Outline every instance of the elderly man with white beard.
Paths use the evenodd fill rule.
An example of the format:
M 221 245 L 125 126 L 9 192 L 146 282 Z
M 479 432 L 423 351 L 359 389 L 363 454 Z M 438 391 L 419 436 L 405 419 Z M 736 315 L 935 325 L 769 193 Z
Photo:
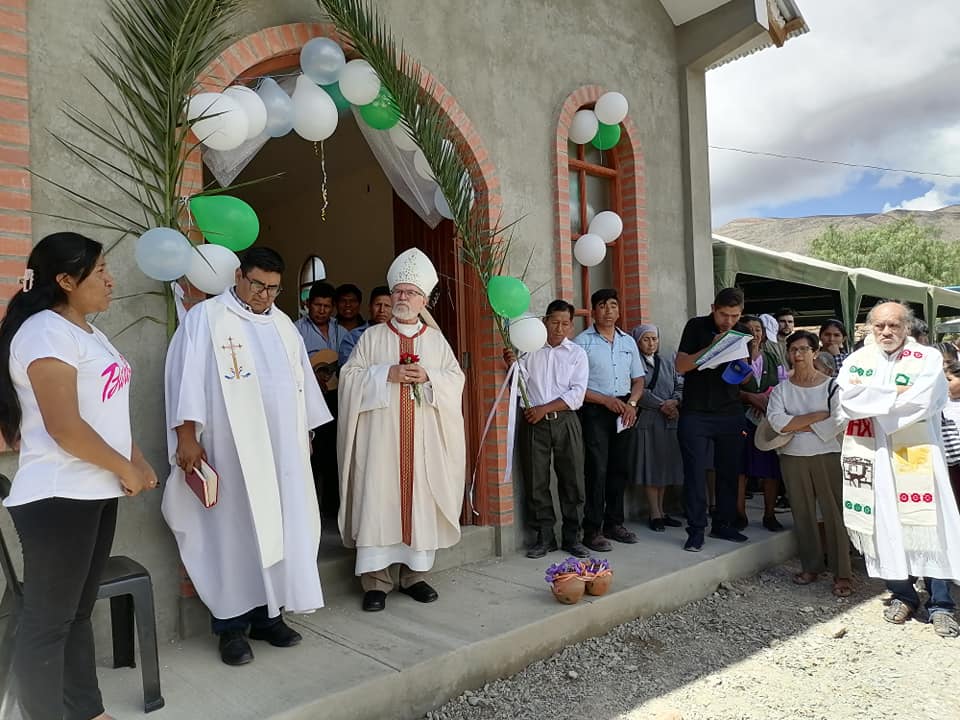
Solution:
M 396 588 L 420 603 L 437 601 L 438 593 L 425 581 L 425 575 L 433 566 L 437 549 L 453 546 L 460 540 L 459 518 L 463 497 L 466 466 L 464 428 L 461 405 L 464 375 L 450 347 L 426 309 L 427 300 L 439 280 L 435 269 L 423 251 L 413 248 L 397 257 L 386 274 L 393 302 L 393 319 L 364 331 L 340 375 L 340 421 L 337 444 L 341 471 L 340 529 L 344 544 L 357 550 L 355 572 L 364 591 L 363 610 L 383 611 L 387 593 Z
M 883 614 L 886 621 L 901 625 L 919 609 L 919 599 L 914 583 L 918 577 L 924 577 L 929 596 L 926 608 L 937 635 L 956 638 L 960 631 L 953 613 L 956 606 L 951 596 L 950 581 L 960 579 L 960 517 L 950 484 L 940 430 L 940 415 L 947 398 L 947 385 L 942 368 L 942 357 L 935 349 L 921 345 L 909 336 L 913 318 L 909 308 L 897 302 L 882 302 L 872 309 L 866 320 L 875 341 L 852 354 L 844 362 L 838 380 L 841 390 L 841 407 L 848 420 L 842 447 L 844 521 L 853 544 L 863 553 L 869 575 L 884 578 L 894 598 Z

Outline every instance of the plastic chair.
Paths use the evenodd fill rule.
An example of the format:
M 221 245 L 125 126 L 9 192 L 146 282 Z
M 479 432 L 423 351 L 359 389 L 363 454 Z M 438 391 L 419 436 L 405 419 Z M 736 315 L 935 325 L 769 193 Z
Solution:
M 146 568 L 126 556 L 111 556 L 108 561 L 98 593 L 98 599 L 110 598 L 114 667 L 136 667 L 134 629 L 135 625 L 140 644 L 141 668 L 144 698 L 144 709 L 146 713 L 162 708 L 165 704 L 160 688 L 158 652 L 152 581 Z M 6 628 L 0 644 L 0 717 L 4 717 L 4 711 L 10 701 L 10 668 L 15 630 L 22 605 L 22 585 L 16 575 L 2 533 L 0 533 L 0 562 L 6 583 L 6 590 L 0 604 L 0 619 L 6 614 Z M 0 499 L 6 498 L 10 489 L 10 480 L 0 473 Z

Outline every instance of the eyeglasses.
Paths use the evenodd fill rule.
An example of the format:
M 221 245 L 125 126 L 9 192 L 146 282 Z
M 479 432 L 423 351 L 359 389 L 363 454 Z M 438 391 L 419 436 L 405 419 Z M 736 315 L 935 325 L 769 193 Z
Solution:
M 250 285 L 252 292 L 256 295 L 265 294 L 269 297 L 274 298 L 278 296 L 282 290 L 282 286 L 278 284 L 276 285 L 268 285 L 254 279 L 244 276 Z
M 807 354 L 813 352 L 813 349 L 809 346 L 798 346 L 794 347 L 790 347 L 787 352 L 791 354 Z
M 400 298 L 405 297 L 418 297 L 425 298 L 426 296 L 421 292 L 417 290 L 410 290 L 394 289 L 391 294 L 396 297 Z

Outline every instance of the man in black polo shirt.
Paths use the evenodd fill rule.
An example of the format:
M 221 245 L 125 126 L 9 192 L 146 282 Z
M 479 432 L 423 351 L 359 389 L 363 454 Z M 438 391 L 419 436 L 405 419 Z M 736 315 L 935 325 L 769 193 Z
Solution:
M 716 493 L 717 513 L 713 522 L 711 537 L 740 542 L 748 539 L 733 527 L 736 515 L 737 485 L 742 453 L 743 408 L 739 399 L 739 386 L 727 383 L 721 377 L 726 365 L 707 370 L 697 369 L 696 359 L 712 342 L 716 336 L 733 328 L 741 316 L 744 303 L 743 291 L 735 288 L 725 288 L 717 294 L 709 315 L 690 319 L 686 325 L 679 345 L 676 362 L 677 371 L 684 375 L 684 388 L 678 431 L 684 468 L 684 496 L 688 523 L 685 550 L 696 552 L 702 549 L 707 517 L 706 490 L 706 471 L 712 460 L 716 473 Z

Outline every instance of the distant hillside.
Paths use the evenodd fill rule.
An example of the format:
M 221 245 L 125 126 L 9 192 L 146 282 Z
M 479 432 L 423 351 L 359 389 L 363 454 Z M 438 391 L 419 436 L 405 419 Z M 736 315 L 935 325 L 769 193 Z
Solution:
M 812 241 L 833 225 L 842 230 L 851 230 L 870 227 L 911 216 L 918 224 L 931 225 L 940 228 L 943 240 L 960 241 L 960 205 L 953 205 L 934 211 L 913 211 L 897 210 L 886 213 L 842 216 L 819 216 L 796 218 L 750 218 L 735 220 L 713 231 L 717 234 L 773 250 L 794 252 L 806 254 Z

